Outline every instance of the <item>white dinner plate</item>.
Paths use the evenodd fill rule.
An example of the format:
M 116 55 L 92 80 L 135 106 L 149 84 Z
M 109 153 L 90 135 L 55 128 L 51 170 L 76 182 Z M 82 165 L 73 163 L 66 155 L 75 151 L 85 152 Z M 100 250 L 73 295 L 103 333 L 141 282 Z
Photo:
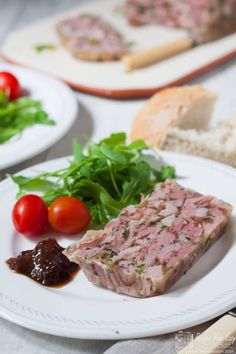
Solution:
M 236 257 L 236 195 L 235 191 L 236 181 L 236 170 L 227 166 L 208 160 L 190 156 L 166 152 L 160 154 L 167 163 L 175 166 L 178 176 L 178 181 L 185 186 L 193 188 L 200 192 L 214 195 L 234 205 L 232 220 L 224 235 L 166 294 L 144 299 L 138 299 L 118 294 L 95 286 L 87 281 L 81 270 L 72 282 L 61 288 L 52 288 L 44 287 L 28 278 L 11 272 L 5 262 L 9 257 L 16 256 L 20 251 L 33 248 L 36 241 L 17 234 L 12 224 L 11 213 L 14 204 L 17 187 L 8 179 L 0 183 L 0 210 L 1 226 L 0 249 L 0 315 L 6 319 L 25 327 L 49 334 L 70 337 L 90 339 L 117 339 L 150 336 L 180 330 L 195 325 L 213 318 L 223 313 L 236 305 L 236 283 L 235 279 Z M 21 173 L 32 175 L 40 171 L 50 171 L 63 167 L 67 164 L 67 158 L 45 162 Z M 68 239 L 62 237 L 58 240 L 61 245 L 66 246 L 72 242 L 72 238 Z
M 32 127 L 26 129 L 20 134 L 14 137 L 10 140 L 0 145 L 0 170 L 21 162 L 38 154 L 45 150 L 57 142 L 62 136 L 66 134 L 73 124 L 77 116 L 78 108 L 78 104 L 74 95 L 70 88 L 63 83 L 44 74 L 20 67 L 1 63 L 0 66 L 0 71 L 8 71 L 16 75 L 23 89 L 34 99 L 41 101 L 43 107 L 48 114 L 50 118 L 55 120 L 56 124 L 52 126 L 46 125 L 35 125 Z

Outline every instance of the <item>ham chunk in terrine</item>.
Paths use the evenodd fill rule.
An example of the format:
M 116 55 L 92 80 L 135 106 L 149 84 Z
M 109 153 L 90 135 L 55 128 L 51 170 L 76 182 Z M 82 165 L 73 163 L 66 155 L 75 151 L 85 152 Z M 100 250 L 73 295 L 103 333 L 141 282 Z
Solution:
M 64 252 L 70 260 L 79 264 L 84 271 L 89 281 L 97 285 L 125 294 L 138 297 L 147 297 L 165 293 L 222 234 L 230 218 L 232 207 L 228 204 L 211 196 L 206 196 L 192 190 L 187 189 L 170 180 L 164 183 L 158 184 L 152 194 L 142 200 L 140 204 L 130 206 L 122 210 L 121 214 L 106 225 L 104 230 L 94 231 L 88 231 L 80 241 L 73 244 Z

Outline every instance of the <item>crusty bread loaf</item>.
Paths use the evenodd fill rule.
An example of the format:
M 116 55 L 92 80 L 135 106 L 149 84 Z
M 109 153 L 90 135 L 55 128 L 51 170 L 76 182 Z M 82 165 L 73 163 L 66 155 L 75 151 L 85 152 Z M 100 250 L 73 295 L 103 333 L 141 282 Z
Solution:
M 208 127 L 212 112 L 214 102 L 217 96 L 216 94 L 209 91 L 200 86 L 185 86 L 166 89 L 157 93 L 148 100 L 138 113 L 133 123 L 130 138 L 132 140 L 139 139 L 143 139 L 151 146 L 161 147 L 165 140 L 169 129 L 176 126 L 183 129 L 205 129 Z
M 231 120 L 221 123 L 213 128 L 209 128 L 209 123 L 216 95 L 198 86 L 192 87 L 175 88 L 165 90 L 153 96 L 145 105 L 136 116 L 130 136 L 132 140 L 139 138 L 144 139 L 148 145 L 166 150 L 174 151 L 201 156 L 229 164 L 236 167 L 236 117 Z

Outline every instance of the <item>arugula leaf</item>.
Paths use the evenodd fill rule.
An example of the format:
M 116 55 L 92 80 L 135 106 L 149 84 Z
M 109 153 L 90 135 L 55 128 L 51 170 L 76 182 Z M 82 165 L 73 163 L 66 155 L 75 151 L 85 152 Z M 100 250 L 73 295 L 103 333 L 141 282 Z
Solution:
M 108 137 L 100 141 L 99 145 L 103 144 L 104 143 L 109 146 L 112 147 L 116 147 L 120 145 L 125 145 L 126 143 L 126 134 L 123 132 L 119 132 L 121 133 L 113 133 Z
M 73 153 L 74 163 L 76 164 L 80 163 L 83 159 L 83 149 L 82 145 L 78 143 L 76 139 L 73 139 L 72 143 L 73 149 Z
M 155 170 L 147 161 L 146 163 L 142 152 L 149 147 L 141 140 L 135 141 L 127 145 L 125 133 L 115 133 L 97 143 L 90 143 L 87 149 L 87 153 L 83 153 L 82 145 L 78 143 L 74 138 L 73 143 L 73 159 L 68 162 L 68 166 L 63 169 L 49 173 L 43 173 L 33 177 L 15 176 L 11 176 L 12 180 L 18 184 L 19 190 L 18 196 L 29 191 L 35 191 L 40 193 L 44 199 L 49 205 L 58 197 L 63 195 L 74 196 L 84 201 L 90 210 L 93 226 L 102 226 L 120 213 L 121 209 L 131 204 L 136 204 L 140 202 L 141 194 L 146 195 L 152 191 L 156 183 L 175 177 L 175 169 L 171 166 L 163 166 L 160 170 Z
M 156 172 L 156 176 L 157 178 L 160 182 L 164 182 L 165 180 L 169 178 L 173 179 L 176 178 L 175 169 L 173 166 L 163 166 L 161 170 Z
M 55 124 L 55 121 L 49 118 L 47 114 L 43 109 L 41 103 L 28 97 L 23 97 L 18 99 L 14 101 L 9 101 L 0 90 L 0 144 L 2 144 L 16 135 L 21 133 L 25 129 L 36 124 L 53 125 Z
M 11 176 L 12 180 L 16 183 L 17 183 L 21 190 L 27 190 L 46 191 L 52 188 L 52 187 L 56 184 L 52 182 L 42 178 L 37 177 L 33 178 L 31 177 L 15 176 Z
M 19 190 L 17 195 L 18 197 L 24 194 L 24 192 L 34 191 L 41 192 L 47 192 L 47 191 L 52 189 L 55 185 L 55 183 L 45 179 L 39 177 L 31 178 L 33 177 L 16 176 L 8 175 L 18 186 Z
M 127 163 L 127 159 L 125 155 L 125 154 L 120 151 L 115 151 L 114 149 L 112 150 L 107 144 L 103 143 L 102 143 L 100 147 L 100 151 L 103 153 L 105 157 L 107 157 L 110 161 L 118 163 L 122 165 Z
M 138 139 L 134 141 L 128 145 L 127 146 L 126 148 L 130 150 L 136 149 L 140 150 L 147 149 L 148 147 L 146 143 L 141 139 Z
M 133 197 L 139 195 L 143 192 L 145 193 L 145 185 L 146 183 L 149 179 L 151 170 L 149 165 L 148 165 L 143 161 L 142 161 L 135 165 L 130 167 L 129 172 L 129 180 L 124 182 L 123 187 L 122 201 L 124 205 L 129 204 L 131 204 L 130 201 L 133 201 Z

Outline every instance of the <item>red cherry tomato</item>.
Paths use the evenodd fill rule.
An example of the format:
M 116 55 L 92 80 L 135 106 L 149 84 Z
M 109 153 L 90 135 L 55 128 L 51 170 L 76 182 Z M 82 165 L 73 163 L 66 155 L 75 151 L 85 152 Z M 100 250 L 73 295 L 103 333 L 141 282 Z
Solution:
M 18 80 L 17 79 L 14 75 L 8 72 L 0 72 L 0 91 L 3 91 L 6 96 L 11 100 L 17 99 L 18 98 L 22 96 L 22 90 Z
M 89 211 L 87 207 L 83 202 L 78 199 L 73 197 L 64 196 L 58 198 L 50 205 L 49 210 L 49 222 L 53 229 L 59 232 L 66 234 L 71 234 L 78 233 L 85 229 L 88 225 L 90 221 L 90 215 Z
M 34 236 L 42 234 L 45 231 L 48 224 L 48 209 L 46 204 L 43 199 L 36 195 L 29 194 L 20 198 L 16 203 L 13 209 L 12 214 L 12 219 L 15 227 L 17 231 L 25 235 L 30 236 Z

